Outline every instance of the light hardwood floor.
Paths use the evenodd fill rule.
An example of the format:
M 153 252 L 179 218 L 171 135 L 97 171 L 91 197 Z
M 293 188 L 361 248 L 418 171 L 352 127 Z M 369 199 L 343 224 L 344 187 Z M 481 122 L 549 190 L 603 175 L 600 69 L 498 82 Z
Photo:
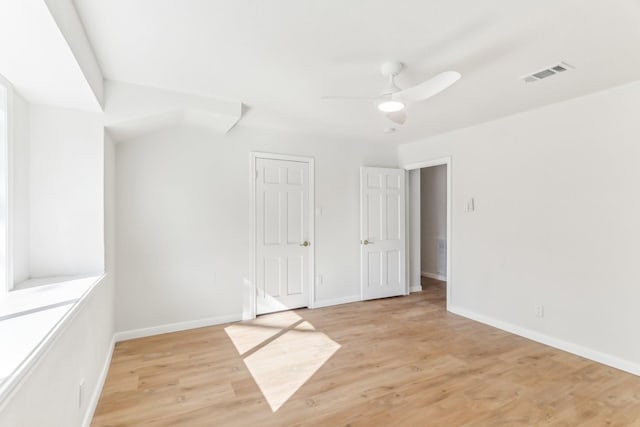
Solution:
M 234 344 L 225 330 L 229 324 L 122 342 L 117 345 L 92 426 L 471 426 L 519 426 L 542 425 L 573 426 L 640 426 L 640 378 L 472 321 L 446 312 L 444 308 L 445 288 L 442 283 L 425 281 L 424 291 L 410 296 L 358 303 L 313 310 L 296 310 L 293 320 L 254 325 L 257 332 L 255 343 L 245 335 Z M 299 371 L 298 340 L 301 346 L 313 353 L 314 345 L 331 357 L 286 400 L 287 393 L 278 396 L 279 408 L 275 413 L 251 374 L 283 365 L 274 346 L 279 343 L 291 371 Z M 313 334 L 316 344 L 303 346 L 305 333 Z M 274 360 L 253 358 L 260 353 L 270 354 Z M 294 332 L 300 339 L 279 342 Z M 327 338 L 340 348 L 326 347 Z M 286 374 L 279 385 L 288 385 Z M 245 355 L 239 356 L 236 344 Z

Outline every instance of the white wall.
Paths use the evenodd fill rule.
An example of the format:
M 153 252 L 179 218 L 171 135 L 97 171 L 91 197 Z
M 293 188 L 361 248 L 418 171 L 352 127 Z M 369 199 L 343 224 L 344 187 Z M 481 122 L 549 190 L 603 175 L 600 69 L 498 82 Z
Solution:
M 397 162 L 397 147 L 393 144 L 358 143 L 318 136 L 287 134 L 238 126 L 225 136 L 195 128 L 177 127 L 122 143 L 117 145 L 117 298 L 116 329 L 120 331 L 219 317 L 239 318 L 243 311 L 245 291 L 250 274 L 250 151 L 273 152 L 316 157 L 316 206 L 324 211 L 316 220 L 316 272 L 323 276 L 323 284 L 316 287 L 316 301 L 327 302 L 359 295 L 359 166 L 364 165 L 393 167 Z
M 104 191 L 104 223 L 103 227 L 104 233 L 104 247 L 105 259 L 104 257 L 105 272 L 113 283 L 115 288 L 116 264 L 115 243 L 116 229 L 116 156 L 115 143 L 108 132 L 104 131 L 104 181 L 103 185 Z
M 13 215 L 12 219 L 13 235 L 12 243 L 13 247 L 13 283 L 19 283 L 29 278 L 29 210 L 29 133 L 29 105 L 14 91 L 12 118 L 13 129 L 12 148 L 12 201 Z
M 98 114 L 31 104 L 29 109 L 30 141 L 29 189 L 30 229 L 30 274 L 31 278 L 99 273 L 103 271 L 104 250 L 103 235 L 103 133 L 102 116 Z
M 87 425 L 95 408 L 111 353 L 114 329 L 115 225 L 115 157 L 114 146 L 109 136 L 105 134 L 104 155 L 104 179 L 106 275 L 82 304 L 75 316 L 66 323 L 64 328 L 43 356 L 0 407 L 0 426 L 23 427 L 56 426 L 72 426 Z M 84 395 L 82 406 L 78 407 L 78 386 L 84 379 Z
M 10 185 L 11 179 L 10 174 L 10 162 L 11 154 L 10 133 L 11 126 L 9 126 L 10 94 L 9 90 L 5 85 L 4 79 L 0 76 L 0 292 L 3 292 L 10 287 L 6 280 L 11 278 L 11 257 L 10 242 L 11 238 L 10 223 Z
M 640 232 L 640 194 L 638 190 L 640 149 L 640 82 L 628 85 L 401 146 L 399 150 L 400 161 L 404 164 L 452 155 L 453 192 L 452 247 L 452 309 L 517 330 L 630 370 L 640 373 L 640 341 L 637 336 L 640 313 L 637 307 L 640 296 L 640 248 L 637 237 Z M 464 202 L 471 197 L 476 198 L 476 212 L 463 212 Z M 533 307 L 537 304 L 544 305 L 544 318 L 536 318 Z
M 420 229 L 421 243 L 421 271 L 440 276 L 446 276 L 446 247 L 444 251 L 439 250 L 439 242 L 444 240 L 446 246 L 446 240 L 447 191 L 446 186 L 447 175 L 446 164 L 420 169 L 420 207 L 421 225 Z
M 73 319 L 68 320 L 65 328 L 48 350 L 0 407 L 0 425 L 14 427 L 61 426 L 80 426 L 88 410 L 91 395 L 98 384 L 100 376 L 110 351 L 113 333 L 113 281 L 105 277 L 88 297 Z M 78 406 L 78 386 L 84 378 L 85 399 L 82 408 Z

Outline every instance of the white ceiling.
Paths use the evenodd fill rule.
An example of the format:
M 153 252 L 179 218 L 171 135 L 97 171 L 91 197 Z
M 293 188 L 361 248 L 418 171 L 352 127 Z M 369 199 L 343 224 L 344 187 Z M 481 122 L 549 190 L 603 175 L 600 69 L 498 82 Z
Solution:
M 106 78 L 204 96 L 240 100 L 250 108 L 241 122 L 250 125 L 404 142 L 466 126 L 592 92 L 640 78 L 640 2 L 636 0 L 539 0 L 532 2 L 508 0 L 399 0 L 333 0 L 311 1 L 289 0 L 108 0 L 74 0 Z M 376 95 L 385 84 L 378 67 L 384 60 L 400 60 L 409 67 L 397 80 L 400 87 L 412 85 L 449 68 L 461 72 L 464 77 L 455 86 L 431 99 L 410 107 L 407 123 L 393 135 L 381 132 L 390 123 L 368 102 L 321 101 L 322 95 Z M 518 78 L 562 61 L 566 61 L 578 68 L 540 82 L 525 84 Z
M 105 91 L 108 95 L 108 101 L 105 106 L 105 124 L 115 142 L 121 142 L 164 128 L 182 124 L 186 124 L 203 128 L 216 132 L 226 133 L 240 120 L 242 113 L 242 105 L 239 101 L 234 102 L 202 97 L 193 95 L 188 95 L 118 82 L 110 81 L 105 83 Z
M 10 81 L 18 93 L 30 102 L 98 112 L 102 110 L 100 102 L 82 67 L 93 60 L 95 66 L 94 75 L 102 86 L 102 78 L 94 58 L 83 57 L 80 63 L 69 45 L 78 47 L 83 36 L 78 16 L 67 14 L 62 26 L 74 38 L 67 38 L 61 29 L 44 0 L 27 0 L 11 1 L 1 0 L 0 5 L 0 74 Z M 59 9 L 73 10 L 71 0 L 62 0 L 55 2 Z M 88 42 L 84 39 L 89 54 Z M 79 33 L 72 33 L 75 28 Z

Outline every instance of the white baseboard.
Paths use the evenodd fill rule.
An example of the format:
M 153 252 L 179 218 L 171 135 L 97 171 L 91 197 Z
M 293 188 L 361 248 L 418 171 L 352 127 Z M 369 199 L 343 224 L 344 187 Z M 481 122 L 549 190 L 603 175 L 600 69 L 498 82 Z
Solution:
M 86 410 L 82 424 L 83 427 L 88 427 L 91 423 L 108 373 L 116 343 L 122 341 L 165 333 L 175 332 L 190 329 L 232 322 L 241 320 L 242 315 L 226 315 L 193 321 L 189 321 L 133 330 L 117 332 L 113 335 L 110 345 L 109 350 Z
M 314 308 L 318 308 L 350 303 L 362 301 L 360 295 L 355 295 L 353 296 L 345 297 L 327 300 L 316 301 Z
M 105 361 L 88 404 L 82 424 L 83 427 L 89 427 L 92 421 L 107 376 L 111 362 L 116 341 L 114 335 L 111 340 L 109 349 Z
M 210 326 L 239 321 L 243 320 L 243 315 L 241 313 L 229 315 L 219 316 L 198 320 L 181 322 L 118 332 L 114 334 L 115 342 L 119 342 L 139 338 L 197 328 Z M 328 300 L 322 300 L 315 303 L 314 308 L 324 307 L 361 301 L 359 294 L 354 296 L 344 297 Z
M 516 325 L 470 311 L 459 307 L 449 306 L 448 310 L 453 313 L 494 327 L 529 339 L 591 360 L 614 368 L 640 376 L 640 364 L 619 358 L 615 356 L 547 335 Z
M 421 292 L 423 290 L 421 285 L 411 285 L 410 289 L 410 293 L 419 292 Z
M 446 276 L 441 275 L 433 273 L 427 272 L 421 272 L 421 276 L 434 279 L 437 280 L 446 281 Z
M 116 342 L 162 334 L 216 325 L 238 321 L 242 320 L 242 313 L 228 315 L 218 316 L 204 319 L 174 323 L 132 330 L 116 332 L 114 336 Z

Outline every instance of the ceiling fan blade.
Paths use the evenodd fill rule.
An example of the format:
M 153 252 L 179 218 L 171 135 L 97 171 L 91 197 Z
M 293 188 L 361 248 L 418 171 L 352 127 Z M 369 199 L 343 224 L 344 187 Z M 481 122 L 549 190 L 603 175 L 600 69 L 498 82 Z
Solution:
M 396 93 L 393 96 L 394 99 L 406 101 L 421 101 L 433 96 L 444 90 L 452 85 L 461 78 L 461 74 L 455 71 L 446 71 L 424 82 Z
M 387 113 L 386 116 L 387 118 L 397 124 L 402 125 L 405 123 L 407 117 L 405 113 L 404 113 L 400 111 L 398 112 Z

